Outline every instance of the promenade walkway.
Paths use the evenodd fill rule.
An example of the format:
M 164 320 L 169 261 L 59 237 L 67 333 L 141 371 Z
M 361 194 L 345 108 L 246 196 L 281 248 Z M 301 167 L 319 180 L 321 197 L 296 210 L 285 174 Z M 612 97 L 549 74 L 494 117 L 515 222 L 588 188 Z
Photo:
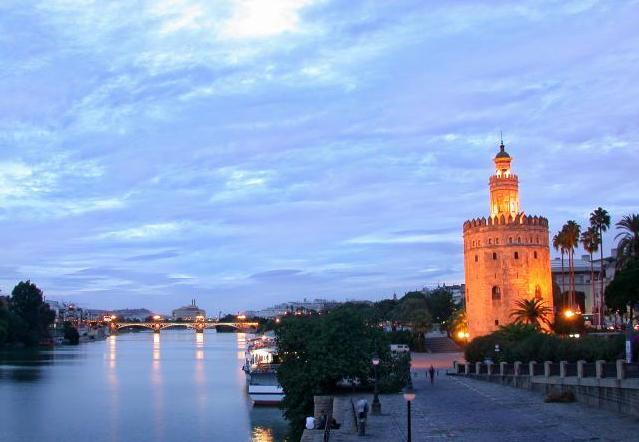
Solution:
M 431 387 L 424 370 L 417 369 L 414 384 L 417 397 L 413 404 L 413 441 L 432 441 L 453 439 L 463 441 L 632 441 L 639 440 L 639 419 L 623 416 L 577 403 L 560 404 L 556 403 L 544 403 L 542 395 L 532 392 L 461 377 L 446 376 L 442 369 Z M 340 435 L 339 441 L 406 441 L 406 403 L 401 395 L 385 395 L 381 397 L 383 416 L 370 416 L 365 439 L 354 434 Z M 372 396 L 365 397 L 372 403 Z

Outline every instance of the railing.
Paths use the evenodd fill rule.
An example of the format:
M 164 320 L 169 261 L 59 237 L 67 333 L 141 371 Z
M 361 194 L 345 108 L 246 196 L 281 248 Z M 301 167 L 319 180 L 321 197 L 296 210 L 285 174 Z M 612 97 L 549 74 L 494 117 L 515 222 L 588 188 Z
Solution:
M 455 363 L 455 373 L 470 375 L 516 376 L 575 378 L 619 379 L 639 379 L 639 363 L 627 363 L 623 360 L 618 360 L 614 362 L 600 360 L 595 362 L 580 361 L 575 363 L 568 363 L 567 361 L 555 362 L 550 361 L 522 363 L 522 362 L 496 364 L 483 362 L 475 363 Z

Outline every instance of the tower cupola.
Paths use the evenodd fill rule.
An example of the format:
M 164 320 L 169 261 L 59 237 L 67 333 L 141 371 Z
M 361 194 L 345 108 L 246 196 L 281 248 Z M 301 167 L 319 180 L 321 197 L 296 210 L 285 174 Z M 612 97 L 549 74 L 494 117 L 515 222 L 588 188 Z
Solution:
M 499 217 L 503 215 L 506 218 L 510 217 L 514 218 L 519 212 L 518 177 L 512 173 L 511 168 L 512 159 L 505 149 L 503 140 L 499 146 L 500 150 L 493 159 L 496 169 L 494 175 L 490 177 L 489 186 L 490 184 L 490 213 L 491 217 Z

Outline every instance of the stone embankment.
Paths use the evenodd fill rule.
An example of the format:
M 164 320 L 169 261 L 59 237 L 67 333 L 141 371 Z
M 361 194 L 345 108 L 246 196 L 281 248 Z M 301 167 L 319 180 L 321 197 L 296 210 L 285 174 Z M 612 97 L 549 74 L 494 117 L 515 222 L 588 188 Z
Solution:
M 527 363 L 518 362 L 494 364 L 490 362 L 462 363 L 454 363 L 453 374 L 548 394 L 552 392 L 571 392 L 577 401 L 592 406 L 616 412 L 639 417 L 639 364 L 627 364 L 623 359 L 613 362 L 600 361 L 591 363 L 582 360 L 572 364 L 565 361 L 557 363 L 549 361 L 541 362 L 532 361 Z

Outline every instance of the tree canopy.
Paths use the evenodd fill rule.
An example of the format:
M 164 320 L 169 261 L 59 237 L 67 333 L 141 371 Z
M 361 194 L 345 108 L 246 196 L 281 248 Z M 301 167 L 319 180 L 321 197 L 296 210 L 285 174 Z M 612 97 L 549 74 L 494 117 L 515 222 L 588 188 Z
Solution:
M 22 281 L 15 286 L 9 299 L 8 306 L 0 309 L 0 343 L 19 344 L 30 346 L 36 345 L 49 336 L 49 325 L 53 322 L 55 315 L 44 302 L 42 291 L 34 284 L 29 281 Z
M 372 378 L 371 356 L 375 353 L 380 357 L 380 389 L 390 391 L 397 391 L 404 386 L 408 378 L 408 362 L 391 357 L 387 335 L 378 327 L 369 323 L 371 308 L 354 307 L 353 305 L 345 305 L 323 315 L 285 317 L 275 330 L 282 364 L 278 370 L 278 379 L 284 390 L 285 396 L 282 404 L 285 416 L 298 429 L 303 423 L 304 417 L 313 413 L 313 395 L 331 393 L 337 391 L 339 382 L 345 379 L 355 380 L 360 387 L 369 385 Z
M 608 307 L 613 310 L 626 311 L 628 305 L 633 306 L 639 302 L 639 260 L 635 260 L 627 263 L 626 267 L 616 273 L 614 278 L 605 290 L 605 300 Z

